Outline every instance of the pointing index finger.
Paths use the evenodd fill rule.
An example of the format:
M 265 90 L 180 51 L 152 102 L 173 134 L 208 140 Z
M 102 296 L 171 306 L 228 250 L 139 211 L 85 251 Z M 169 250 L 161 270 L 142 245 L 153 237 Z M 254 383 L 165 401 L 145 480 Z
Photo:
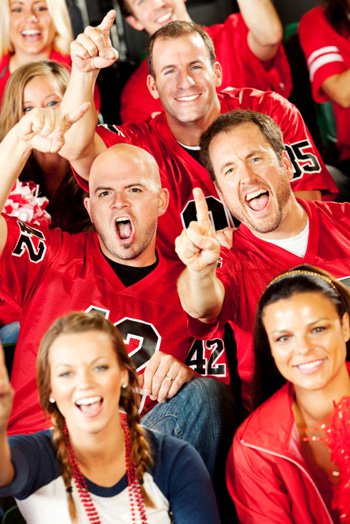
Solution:
M 208 212 L 208 208 L 206 200 L 203 191 L 199 188 L 193 188 L 193 195 L 196 209 L 197 221 L 200 225 L 206 228 L 210 227 L 211 223 Z
M 116 11 L 114 10 L 110 10 L 105 16 L 101 22 L 101 23 L 96 27 L 102 31 L 107 32 L 109 32 L 114 22 L 116 15 Z

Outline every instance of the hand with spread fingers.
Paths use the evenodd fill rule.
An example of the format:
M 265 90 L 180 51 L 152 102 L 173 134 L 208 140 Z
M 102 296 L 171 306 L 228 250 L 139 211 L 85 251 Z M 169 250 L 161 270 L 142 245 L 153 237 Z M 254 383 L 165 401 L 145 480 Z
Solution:
M 143 389 L 145 394 L 150 396 L 151 399 L 160 402 L 164 402 L 176 395 L 183 385 L 199 375 L 190 368 L 171 355 L 158 351 L 150 359 L 145 369 L 144 374 L 139 376 L 139 384 Z
M 189 270 L 201 272 L 207 269 L 212 269 L 216 267 L 220 252 L 220 244 L 216 237 L 214 229 L 209 217 L 208 208 L 204 195 L 201 189 L 195 187 L 193 194 L 196 208 L 197 220 L 190 223 L 189 227 L 183 230 L 180 236 L 176 239 L 175 246 L 176 252 L 183 263 L 187 266 Z
M 7 422 L 10 416 L 12 408 L 14 393 L 10 383 L 5 361 L 4 351 L 0 342 L 0 433 L 5 433 L 6 431 Z
M 112 65 L 118 58 L 118 54 L 117 50 L 113 48 L 110 38 L 110 31 L 115 19 L 116 13 L 114 10 L 110 10 L 105 16 L 100 24 L 96 27 L 88 26 L 85 29 L 71 44 L 71 56 L 73 64 L 81 71 L 88 72 L 99 70 Z
M 18 139 L 26 143 L 28 147 L 46 153 L 57 153 L 65 143 L 64 135 L 66 131 L 86 113 L 90 106 L 89 102 L 80 105 L 79 108 L 65 115 L 56 110 L 49 108 L 34 108 L 22 117 L 13 129 Z

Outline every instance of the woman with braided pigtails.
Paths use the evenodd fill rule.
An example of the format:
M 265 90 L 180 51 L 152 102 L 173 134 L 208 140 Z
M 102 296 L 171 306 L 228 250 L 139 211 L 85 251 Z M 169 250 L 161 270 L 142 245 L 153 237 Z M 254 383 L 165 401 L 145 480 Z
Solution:
M 0 363 L 0 437 L 0 459 L 2 466 L 0 476 L 0 496 L 14 496 L 26 522 L 38 524 L 46 522 L 49 514 L 51 523 L 170 523 L 220 523 L 208 474 L 199 456 L 187 443 L 143 428 L 139 423 L 136 370 L 128 356 L 121 336 L 114 326 L 99 313 L 69 313 L 55 322 L 43 337 L 39 350 L 37 364 L 37 380 L 41 405 L 51 418 L 53 430 L 7 438 L 4 428 L 12 406 L 12 391 L 6 375 L 3 358 Z

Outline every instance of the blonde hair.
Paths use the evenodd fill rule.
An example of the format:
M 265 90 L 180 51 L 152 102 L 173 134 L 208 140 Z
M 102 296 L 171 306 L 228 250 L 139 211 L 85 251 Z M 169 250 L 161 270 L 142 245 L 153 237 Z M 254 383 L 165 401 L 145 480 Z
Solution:
M 95 331 L 106 333 L 109 338 L 115 351 L 116 357 L 120 366 L 128 371 L 129 380 L 127 388 L 121 388 L 120 407 L 126 412 L 126 420 L 130 433 L 130 463 L 136 463 L 136 476 L 140 484 L 143 500 L 147 506 L 154 507 L 153 503 L 143 486 L 144 473 L 148 470 L 152 463 L 152 457 L 150 447 L 146 434 L 139 421 L 138 404 L 138 398 L 135 392 L 138 384 L 136 370 L 128 355 L 121 335 L 111 322 L 98 313 L 74 312 L 56 320 L 43 337 L 40 344 L 37 360 L 37 381 L 40 403 L 45 412 L 50 415 L 53 426 L 53 440 L 64 483 L 67 489 L 68 507 L 72 522 L 77 522 L 77 512 L 71 491 L 72 475 L 65 438 L 65 420 L 55 403 L 50 403 L 50 393 L 51 389 L 50 378 L 49 354 L 52 343 L 62 334 L 68 334 Z
M 70 73 L 65 66 L 57 62 L 51 61 L 43 61 L 39 62 L 31 62 L 20 67 L 10 76 L 5 89 L 1 105 L 0 114 L 0 141 L 4 138 L 7 133 L 12 129 L 23 116 L 23 112 L 24 90 L 27 84 L 34 78 L 38 76 L 53 76 L 57 83 L 62 95 L 63 95 L 68 85 Z
M 55 29 L 55 36 L 52 45 L 52 49 L 66 55 L 69 54 L 70 44 L 73 39 L 73 34 L 71 22 L 65 0 L 45 0 L 47 5 L 51 20 Z M 0 21 L 0 57 L 16 51 L 10 39 L 10 34 L 9 30 L 10 24 L 10 0 L 0 0 L 0 10 L 1 14 Z

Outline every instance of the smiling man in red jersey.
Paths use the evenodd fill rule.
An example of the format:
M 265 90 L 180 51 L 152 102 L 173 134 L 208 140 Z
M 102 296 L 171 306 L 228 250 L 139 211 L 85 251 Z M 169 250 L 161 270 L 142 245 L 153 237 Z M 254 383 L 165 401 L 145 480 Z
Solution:
M 198 188 L 194 191 L 197 213 L 197 221 L 190 224 L 176 240 L 176 252 L 187 267 L 179 278 L 178 289 L 183 307 L 190 317 L 190 333 L 199 338 L 213 337 L 217 329 L 228 321 L 233 328 L 237 344 L 238 371 L 243 383 L 242 391 L 245 404 L 249 410 L 250 398 L 249 388 L 254 366 L 252 340 L 256 306 L 262 292 L 268 283 L 277 275 L 293 267 L 304 263 L 320 267 L 330 272 L 337 278 L 347 279 L 350 274 L 350 204 L 329 203 L 296 199 L 291 190 L 289 182 L 293 171 L 290 159 L 284 148 L 281 131 L 269 116 L 257 112 L 239 110 L 220 116 L 203 135 L 201 141 L 202 159 L 210 174 L 223 201 L 231 212 L 242 224 L 232 232 L 230 249 L 220 247 L 214 233 L 203 194 Z
M 294 191 L 304 198 L 332 198 L 332 193 L 337 190 L 327 170 L 297 109 L 285 99 L 276 93 L 259 91 L 251 88 L 236 88 L 217 94 L 216 88 L 220 86 L 222 79 L 222 69 L 220 63 L 216 61 L 213 44 L 207 33 L 193 23 L 176 21 L 168 24 L 151 36 L 148 49 L 149 66 L 148 87 L 153 96 L 161 100 L 164 110 L 160 115 L 141 123 L 95 127 L 95 116 L 92 111 L 68 131 L 65 145 L 61 152 L 72 164 L 78 174 L 83 187 L 87 189 L 90 166 L 97 154 L 117 143 L 124 142 L 139 146 L 151 153 L 159 167 L 163 187 L 169 189 L 170 199 L 166 219 L 159 223 L 157 238 L 158 245 L 163 252 L 174 257 L 174 243 L 182 228 L 195 219 L 195 208 L 192 192 L 193 187 L 202 187 L 216 230 L 222 229 L 233 223 L 230 214 L 220 200 L 215 187 L 199 158 L 200 136 L 219 115 L 235 109 L 253 109 L 270 115 L 281 127 L 285 144 L 293 165 L 291 184 Z M 105 67 L 115 61 L 117 54 L 110 44 L 109 33 L 115 14 L 112 10 L 97 27 L 87 27 L 71 46 L 73 67 L 69 85 L 61 105 L 62 112 L 68 112 L 81 103 L 92 100 L 93 87 L 100 68 Z
M 223 79 L 219 90 L 229 87 L 251 87 L 263 90 L 271 90 L 277 92 L 287 98 L 291 91 L 291 75 L 288 61 L 281 43 L 283 31 L 281 22 L 271 0 L 237 0 L 240 12 L 229 15 L 224 22 L 204 27 L 204 29 L 213 41 L 217 58 L 223 68 Z M 135 29 L 139 31 L 145 30 L 150 36 L 163 26 L 172 21 L 191 21 L 185 0 L 145 0 L 141 2 L 134 0 L 119 0 L 119 4 L 127 22 Z M 123 123 L 143 121 L 151 115 L 162 111 L 160 100 L 152 97 L 147 88 L 148 64 L 144 59 L 123 88 L 121 99 L 121 119 Z

